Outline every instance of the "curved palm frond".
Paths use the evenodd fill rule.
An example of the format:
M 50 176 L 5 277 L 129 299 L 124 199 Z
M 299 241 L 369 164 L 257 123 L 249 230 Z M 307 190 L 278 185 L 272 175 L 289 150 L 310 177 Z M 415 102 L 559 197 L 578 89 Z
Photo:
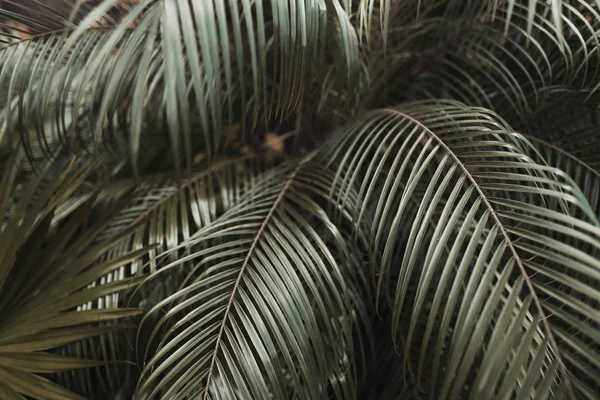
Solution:
M 130 180 L 115 183 L 101 190 L 95 203 L 96 219 L 106 219 L 104 229 L 98 234 L 95 243 L 111 241 L 114 245 L 98 256 L 98 261 L 102 263 L 120 259 L 133 252 L 138 256 L 96 280 L 95 285 L 101 286 L 138 276 L 141 270 L 152 272 L 161 267 L 156 258 L 163 251 L 175 249 L 203 227 L 207 226 L 237 203 L 240 198 L 256 184 L 259 175 L 274 163 L 269 155 L 249 155 L 245 157 L 220 161 L 182 181 L 177 182 L 168 174 L 141 177 L 137 184 Z M 87 354 L 87 358 L 115 360 L 124 359 L 133 362 L 115 367 L 98 366 L 95 370 L 67 371 L 58 380 L 73 390 L 92 398 L 101 398 L 120 391 L 125 395 L 133 389 L 139 375 L 139 368 L 133 364 L 136 360 L 130 344 L 134 334 L 121 331 L 69 345 L 63 351 L 64 355 Z M 137 296 L 113 294 L 105 296 L 81 306 L 80 310 L 95 310 L 134 305 L 146 311 L 166 297 L 174 293 L 185 275 L 185 271 L 179 271 L 143 287 Z M 60 205 L 56 215 L 71 214 L 72 210 L 94 197 L 94 193 L 86 193 Z M 183 256 L 176 251 L 169 255 L 168 260 L 173 261 Z M 108 391 L 101 391 L 93 384 L 100 380 Z M 119 207 L 111 217 L 107 218 L 108 210 Z M 126 195 L 127 204 L 117 205 Z
M 100 277 L 139 257 L 139 252 L 131 252 L 109 262 L 95 263 L 97 256 L 116 244 L 112 238 L 90 247 L 100 230 L 92 228 L 83 229 L 95 199 L 94 195 L 79 207 L 57 227 L 51 228 L 55 209 L 76 190 L 96 164 L 84 170 L 66 171 L 43 187 L 40 177 L 27 184 L 12 207 L 8 207 L 18 163 L 13 158 L 9 167 L 4 169 L 0 185 L 0 215 L 6 216 L 0 226 L 0 316 L 2 323 L 0 330 L 0 391 L 6 399 L 21 399 L 25 396 L 37 399 L 78 399 L 82 397 L 52 382 L 42 375 L 62 371 L 101 366 L 106 360 L 87 359 L 80 354 L 76 356 L 64 356 L 51 352 L 63 345 L 112 332 L 126 327 L 121 323 L 105 325 L 105 321 L 112 321 L 139 314 L 140 310 L 133 308 L 120 308 L 77 311 L 78 306 L 101 297 L 122 291 L 136 285 L 136 279 L 132 278 L 89 289 L 88 285 Z
M 244 157 L 221 160 L 212 165 L 204 171 L 193 173 L 190 177 L 178 182 L 168 175 L 142 177 L 137 187 L 134 199 L 113 219 L 99 236 L 98 241 L 121 234 L 125 231 L 130 231 L 119 246 L 105 256 L 109 258 L 115 258 L 125 253 L 152 245 L 158 245 L 149 253 L 151 273 L 156 270 L 155 256 L 166 250 L 172 250 L 191 237 L 195 232 L 211 223 L 226 211 L 233 207 L 256 183 L 261 174 L 274 164 L 266 155 L 250 155 Z M 139 268 L 133 264 L 129 274 L 135 274 Z M 137 227 L 135 231 L 131 232 L 131 227 Z
M 507 10 L 497 11 L 492 22 L 483 14 L 466 17 L 461 15 L 456 19 L 433 17 L 416 24 L 412 23 L 397 27 L 390 33 L 388 53 L 393 53 L 384 62 L 382 56 L 372 58 L 370 75 L 377 77 L 366 93 L 365 103 L 369 106 L 382 106 L 412 99 L 435 98 L 454 98 L 465 103 L 494 109 L 511 123 L 519 123 L 541 104 L 544 89 L 555 84 L 579 89 L 593 87 L 597 83 L 600 64 L 600 53 L 596 47 L 600 16 L 597 10 L 582 0 L 564 5 L 564 20 L 571 31 L 563 41 L 558 41 L 548 18 L 547 5 L 539 4 L 531 16 L 526 5 L 515 5 L 509 15 Z M 396 95 L 390 100 L 388 94 Z M 530 18 L 533 24 L 527 25 Z
M 126 135 L 134 165 L 143 149 L 142 133 L 167 130 L 177 167 L 184 158 L 191 163 L 191 150 L 200 143 L 211 156 L 220 146 L 224 120 L 244 123 L 251 113 L 256 124 L 260 109 L 285 116 L 299 108 L 307 88 L 320 71 L 314 61 L 333 45 L 327 38 L 328 21 L 333 20 L 343 61 L 350 74 L 355 74 L 359 66 L 358 41 L 347 15 L 337 1 L 310 0 L 306 2 L 282 1 L 217 0 L 200 2 L 143 0 L 133 3 L 105 0 L 75 23 L 74 16 L 63 23 L 67 27 L 59 32 L 49 31 L 0 49 L 1 81 L 10 83 L 5 95 L 7 105 L 3 112 L 0 142 L 21 135 L 24 142 L 101 143 L 106 136 Z M 98 24 L 99 20 L 106 20 L 115 9 L 123 11 L 124 16 L 113 23 Z M 82 120 L 86 121 L 86 129 L 78 128 Z
M 597 217 L 575 183 L 560 170 L 536 163 L 525 153 L 532 146 L 523 136 L 514 133 L 490 111 L 450 101 L 428 101 L 374 111 L 335 135 L 321 151 L 321 156 L 335 168 L 342 187 L 355 187 L 362 202 L 352 208 L 344 203 L 344 192 L 330 192 L 337 208 L 346 208 L 356 222 L 368 214 L 374 220 L 368 234 L 379 296 L 387 298 L 393 310 L 392 327 L 394 340 L 403 340 L 405 349 L 420 348 L 418 355 L 404 355 L 405 368 L 415 373 L 419 386 L 437 398 L 496 396 L 500 398 L 541 398 L 576 392 L 591 398 L 597 393 L 598 355 L 598 309 L 600 298 L 600 230 Z M 572 217 L 568 212 L 570 203 L 580 209 L 579 218 Z M 410 205 L 410 198 L 418 195 L 419 208 Z M 577 243 L 584 243 L 591 249 L 588 253 L 579 249 Z
M 156 350 L 142 349 L 145 361 L 137 393 L 151 398 L 160 392 L 164 398 L 270 398 L 321 397 L 331 390 L 338 398 L 353 398 L 355 387 L 353 328 L 361 325 L 364 317 L 363 283 L 358 257 L 318 204 L 308 196 L 301 182 L 319 171 L 305 162 L 280 167 L 268 175 L 231 210 L 182 244 L 190 254 L 159 271 L 177 267 L 185 260 L 193 263 L 194 267 L 180 291 L 161 302 L 151 311 L 163 313 L 151 336 L 158 344 Z
M 391 0 L 379 0 L 380 22 L 384 43 L 388 37 L 390 22 L 395 17 L 399 10 L 414 22 L 419 22 L 421 17 L 429 15 L 442 14 L 445 19 L 453 19 L 467 17 L 483 17 L 495 20 L 500 12 L 507 15 L 506 22 L 507 26 L 511 21 L 516 9 L 522 9 L 527 16 L 526 23 L 526 28 L 529 33 L 535 24 L 536 14 L 541 15 L 548 21 L 548 25 L 559 44 L 565 41 L 564 26 L 570 24 L 568 11 L 573 2 L 564 2 L 560 0 L 541 1 L 537 0 L 490 0 L 474 2 L 466 2 L 459 0 L 428 1 L 424 0 L 402 0 L 395 2 L 394 7 Z M 373 13 L 375 6 L 375 0 L 358 0 L 358 14 L 360 32 L 366 31 L 367 36 L 372 29 Z M 574 4 L 592 6 L 587 2 L 575 0 Z
M 541 152 L 537 155 L 531 154 L 532 158 L 540 163 L 547 163 L 564 171 L 575 180 L 592 206 L 595 215 L 600 216 L 600 157 L 600 137 L 597 133 L 600 115 L 597 107 L 598 101 L 597 96 L 589 91 L 575 91 L 569 88 L 559 87 L 552 87 L 542 92 L 542 101 L 539 106 L 525 121 L 520 124 L 519 131 L 528 132 L 527 136 Z

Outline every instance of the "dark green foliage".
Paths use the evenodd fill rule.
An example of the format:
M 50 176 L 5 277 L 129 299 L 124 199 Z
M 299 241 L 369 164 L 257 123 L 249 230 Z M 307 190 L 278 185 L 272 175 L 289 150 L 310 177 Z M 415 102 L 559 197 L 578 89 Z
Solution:
M 488 399 L 599 398 L 600 392 L 600 102 L 599 4 L 583 0 L 128 0 L 27 0 L 0 1 L 0 312 L 0 398 L 235 399 Z

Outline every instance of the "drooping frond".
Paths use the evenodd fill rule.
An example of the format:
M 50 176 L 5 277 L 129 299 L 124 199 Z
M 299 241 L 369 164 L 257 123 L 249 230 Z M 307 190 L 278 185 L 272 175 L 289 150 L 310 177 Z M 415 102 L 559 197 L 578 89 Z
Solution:
M 572 178 L 581 189 L 585 197 L 589 203 L 593 213 L 600 218 L 600 173 L 595 169 L 570 153 L 557 146 L 536 137 L 527 136 L 534 144 L 539 151 L 538 156 L 538 162 L 555 167 L 565 172 L 568 176 Z M 574 208 L 572 213 L 578 213 Z
M 240 198 L 254 186 L 260 174 L 273 165 L 268 156 L 251 155 L 245 157 L 222 160 L 203 171 L 194 173 L 190 177 L 178 182 L 167 174 L 160 176 L 150 176 L 142 179 L 136 189 L 137 194 L 130 203 L 112 220 L 101 234 L 99 240 L 115 236 L 125 231 L 131 231 L 131 227 L 138 228 L 124 238 L 120 246 L 104 256 L 112 259 L 133 249 L 137 250 L 153 244 L 158 246 L 150 252 L 150 272 L 156 271 L 155 256 L 166 250 L 174 249 L 200 229 L 208 225 L 238 202 Z M 139 266 L 132 265 L 130 273 L 135 275 Z
M 200 229 L 208 225 L 236 204 L 242 196 L 252 188 L 261 172 L 273 164 L 268 155 L 249 155 L 245 157 L 219 161 L 205 170 L 193 173 L 191 177 L 178 182 L 167 174 L 141 177 L 137 185 L 131 180 L 115 183 L 101 190 L 96 199 L 94 218 L 107 219 L 95 242 L 112 241 L 113 245 L 97 258 L 100 263 L 119 259 L 135 251 L 138 256 L 96 280 L 95 285 L 106 285 L 136 276 L 147 266 L 150 273 L 161 267 L 156 258 L 163 251 L 176 249 L 179 244 L 187 240 Z M 90 358 L 102 358 L 111 360 L 126 359 L 132 363 L 108 368 L 103 366 L 96 368 L 97 375 L 88 370 L 64 373 L 60 380 L 79 393 L 96 398 L 101 398 L 121 390 L 126 394 L 128 390 L 132 390 L 139 375 L 139 368 L 133 364 L 136 360 L 130 344 L 135 332 L 129 331 L 127 337 L 123 331 L 75 343 L 64 349 L 64 354 L 88 354 Z M 146 286 L 133 299 L 130 292 L 124 296 L 112 294 L 83 305 L 80 310 L 108 309 L 125 306 L 137 306 L 147 311 L 167 296 L 175 292 L 187 272 L 184 268 L 176 274 L 166 275 Z M 56 214 L 71 214 L 73 210 L 91 199 L 95 194 L 87 193 L 63 203 Z M 105 382 L 107 391 L 100 394 L 94 384 L 97 380 Z M 163 262 L 177 260 L 182 254 L 173 251 Z M 106 349 L 105 354 L 99 354 L 98 348 Z M 123 204 L 122 197 L 130 200 Z M 106 216 L 112 208 L 111 217 Z
M 570 26 L 570 7 L 585 5 L 591 8 L 592 3 L 581 0 L 577 0 L 565 2 L 558 0 L 541 1 L 537 0 L 490 0 L 470 2 L 459 0 L 401 0 L 393 2 L 389 0 L 356 0 L 358 17 L 359 32 L 364 33 L 368 41 L 370 32 L 374 30 L 373 22 L 379 22 L 383 43 L 387 42 L 390 26 L 400 18 L 407 23 L 417 23 L 434 15 L 442 15 L 445 19 L 468 18 L 483 18 L 495 20 L 500 13 L 504 13 L 506 17 L 506 24 L 511 23 L 513 15 L 518 14 L 517 10 L 526 15 L 525 26 L 529 33 L 537 23 L 536 18 L 540 14 L 546 22 L 547 28 L 553 35 L 560 46 L 565 40 L 565 25 Z M 378 21 L 374 16 L 376 8 L 379 12 Z M 596 6 L 600 7 L 600 3 L 596 2 Z
M 600 114 L 598 108 L 598 99 L 597 95 L 588 91 L 575 91 L 569 88 L 553 87 L 542 92 L 542 101 L 539 107 L 522 122 L 519 127 L 535 145 L 540 154 L 531 154 L 534 160 L 556 167 L 566 172 L 579 186 L 588 200 L 596 216 L 600 216 L 600 136 L 598 132 L 600 125 Z
M 394 340 L 400 349 L 419 349 L 404 353 L 405 373 L 414 373 L 419 387 L 435 398 L 486 397 L 546 398 L 564 393 L 578 393 L 592 399 L 598 394 L 597 378 L 600 364 L 597 309 L 600 304 L 600 230 L 597 217 L 572 179 L 557 169 L 534 162 L 528 153 L 534 150 L 529 141 L 513 132 L 490 111 L 451 101 L 427 101 L 373 111 L 333 136 L 320 153 L 337 172 L 338 185 L 358 191 L 359 205 L 346 204 L 344 192 L 331 191 L 335 207 L 348 210 L 356 222 L 368 215 L 373 221 L 368 234 L 379 298 L 387 299 L 394 313 L 391 319 Z M 574 206 L 579 210 L 577 219 L 568 211 Z M 411 202 L 416 196 L 418 207 Z
M 460 14 L 455 18 L 432 17 L 417 24 L 411 23 L 395 27 L 390 33 L 387 56 L 381 55 L 371 58 L 369 75 L 374 78 L 364 100 L 367 106 L 383 106 L 413 99 L 436 98 L 452 98 L 468 104 L 491 108 L 511 123 L 520 123 L 541 105 L 544 88 L 556 85 L 562 85 L 573 89 L 592 88 L 597 84 L 600 69 L 600 53 L 597 48 L 597 38 L 600 25 L 599 11 L 583 0 L 563 5 L 563 18 L 568 31 L 562 42 L 558 40 L 550 19 L 549 5 L 539 3 L 531 16 L 526 5 L 515 4 L 510 14 L 505 8 L 497 10 L 493 20 L 485 13 L 466 16 Z M 533 25 L 528 24 L 531 17 Z
M 59 226 L 53 228 L 51 223 L 55 209 L 76 190 L 95 165 L 85 170 L 65 171 L 44 186 L 40 186 L 41 177 L 25 185 L 17 201 L 10 206 L 9 197 L 14 194 L 13 185 L 18 163 L 16 157 L 3 172 L 0 182 L 0 214 L 3 218 L 0 227 L 0 317 L 0 391 L 2 398 L 21 399 L 25 396 L 36 399 L 77 399 L 81 397 L 52 382 L 39 374 L 100 366 L 105 362 L 101 359 L 87 359 L 81 354 L 74 356 L 62 356 L 52 352 L 60 346 L 122 329 L 124 325 L 119 323 L 104 325 L 104 321 L 111 321 L 140 314 L 136 308 L 120 308 L 77 311 L 79 305 L 135 286 L 136 280 L 132 278 L 89 289 L 88 284 L 138 257 L 139 253 L 131 252 L 109 262 L 96 263 L 96 258 L 116 244 L 113 238 L 91 245 L 100 231 L 101 225 L 84 228 L 96 196 L 78 206 Z
M 200 145 L 212 156 L 220 146 L 223 123 L 257 121 L 259 113 L 285 115 L 299 110 L 308 89 L 318 78 L 324 62 L 324 51 L 339 46 L 341 73 L 355 75 L 359 65 L 358 40 L 347 15 L 337 0 L 282 1 L 216 0 L 192 2 L 187 0 L 122 2 L 114 0 L 103 0 L 80 19 L 72 14 L 68 20 L 57 10 L 49 15 L 63 24 L 63 30 L 49 30 L 0 48 L 1 82 L 10 82 L 7 92 L 2 93 L 6 106 L 1 117 L 0 143 L 20 135 L 25 144 L 54 142 L 72 145 L 78 141 L 98 144 L 115 135 L 126 136 L 134 166 L 144 147 L 143 135 L 167 131 L 177 167 L 184 158 L 190 163 L 193 147 Z M 35 26 L 38 20 L 44 20 L 49 10 L 37 18 L 23 18 L 19 23 Z M 0 10 L 0 17 L 10 18 L 12 14 Z M 109 18 L 117 12 L 120 18 Z M 79 0 L 76 7 L 87 3 Z
M 181 290 L 158 304 L 152 312 L 163 312 L 152 333 L 150 342 L 158 342 L 156 350 L 140 349 L 144 367 L 137 394 L 151 397 L 159 393 L 165 398 L 317 398 L 336 393 L 336 398 L 353 398 L 355 389 L 354 330 L 364 323 L 364 306 L 362 273 L 356 253 L 302 183 L 320 170 L 307 161 L 284 166 L 268 174 L 232 209 L 182 244 L 188 255 L 162 269 L 159 274 L 184 262 L 191 262 L 194 266 Z

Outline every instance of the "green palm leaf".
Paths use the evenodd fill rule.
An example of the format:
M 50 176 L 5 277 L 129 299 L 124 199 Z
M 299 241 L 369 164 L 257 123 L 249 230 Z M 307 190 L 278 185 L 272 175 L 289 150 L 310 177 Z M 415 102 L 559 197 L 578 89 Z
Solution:
M 589 201 L 596 216 L 600 216 L 600 200 L 598 191 L 600 183 L 600 138 L 597 134 L 598 123 L 597 96 L 587 91 L 575 91 L 571 89 L 562 87 L 554 87 L 544 91 L 544 99 L 539 108 L 522 123 L 520 129 L 529 133 L 528 137 L 539 150 L 539 154 L 530 154 L 534 160 L 542 164 L 547 163 L 564 171 L 573 178 Z
M 528 118 L 530 113 L 541 107 L 548 87 L 558 85 L 579 89 L 594 87 L 598 79 L 600 55 L 595 47 L 599 16 L 598 11 L 585 2 L 576 1 L 563 7 L 570 31 L 569 36 L 561 41 L 557 39 L 551 23 L 548 5 L 538 4 L 534 14 L 529 15 L 526 5 L 515 4 L 510 15 L 506 9 L 497 10 L 491 22 L 482 14 L 433 17 L 416 24 L 402 20 L 391 32 L 387 52 L 393 56 L 378 55 L 372 58 L 370 75 L 377 77 L 365 93 L 365 104 L 370 107 L 423 98 L 453 98 L 471 105 L 477 105 L 493 109 L 509 122 L 517 124 Z M 534 23 L 528 26 L 529 17 Z
M 145 361 L 138 391 L 152 397 L 159 393 L 166 398 L 206 397 L 217 398 L 322 397 L 328 392 L 328 381 L 339 398 L 353 398 L 353 326 L 360 326 L 364 317 L 361 274 L 356 256 L 321 208 L 297 185 L 307 178 L 305 171 L 314 171 L 308 164 L 301 163 L 282 167 L 269 174 L 232 209 L 184 243 L 190 254 L 165 267 L 162 271 L 179 266 L 184 260 L 193 262 L 194 267 L 180 291 L 168 297 L 155 307 L 154 312 L 165 310 L 151 336 L 158 344 L 156 351 L 142 351 Z M 343 379 L 335 378 L 340 373 Z
M 599 114 L 598 107 L 598 95 L 587 90 L 578 91 L 563 87 L 553 87 L 543 91 L 544 99 L 539 108 L 520 124 L 520 128 L 545 142 L 558 147 L 569 153 L 574 158 L 587 165 L 587 169 L 600 171 L 600 139 L 597 134 Z
M 558 42 L 564 42 L 564 22 L 568 17 L 568 13 L 565 9 L 571 7 L 572 3 L 576 5 L 589 5 L 588 2 L 577 0 L 570 2 L 564 2 L 560 0 L 541 1 L 537 0 L 491 0 L 465 3 L 459 0 L 448 0 L 441 2 L 435 2 L 406 0 L 398 2 L 397 7 L 407 10 L 410 6 L 411 16 L 416 15 L 416 22 L 420 21 L 418 16 L 434 12 L 441 7 L 445 18 L 467 17 L 483 17 L 496 19 L 499 13 L 507 13 L 506 25 L 510 23 L 516 9 L 521 9 L 527 14 L 526 25 L 529 33 L 535 24 L 536 14 L 541 14 Z M 379 3 L 384 41 L 389 31 L 390 19 L 395 10 L 391 5 L 391 0 L 380 0 Z M 360 7 L 359 16 L 361 23 L 361 28 L 366 25 L 367 31 L 370 27 L 375 0 L 360 0 Z
M 237 122 L 245 123 L 249 117 L 255 125 L 260 112 L 284 116 L 299 110 L 307 89 L 318 75 L 312 60 L 339 42 L 342 58 L 340 65 L 351 76 L 357 73 L 359 65 L 358 42 L 347 14 L 337 1 L 310 0 L 306 2 L 284 1 L 215 0 L 198 2 L 144 0 L 133 3 L 105 0 L 78 20 L 73 13 L 62 31 L 50 30 L 0 49 L 1 81 L 10 83 L 5 98 L 0 143 L 20 135 L 25 143 L 71 143 L 79 141 L 98 144 L 115 135 L 122 135 L 126 132 L 134 167 L 143 148 L 142 131 L 168 132 L 176 167 L 184 159 L 191 163 L 193 147 L 201 145 L 211 157 L 221 146 L 224 120 Z M 329 19 L 338 27 L 337 41 L 325 40 Z M 114 22 L 108 20 L 115 9 L 125 16 Z M 78 130 L 82 118 L 87 121 L 89 129 Z M 21 24 L 36 25 L 31 20 L 22 17 Z M 0 11 L 0 16 L 10 17 L 8 13 Z M 86 2 L 79 0 L 76 7 Z
M 598 192 L 600 189 L 600 173 L 578 158 L 558 147 L 535 137 L 528 137 L 537 146 L 540 151 L 541 159 L 538 161 L 541 165 L 546 163 L 559 169 L 566 172 L 577 184 L 581 189 L 584 195 L 589 202 L 593 212 L 596 216 L 600 216 L 600 195 Z M 573 208 L 572 213 L 578 212 Z
M 348 209 L 356 222 L 369 214 L 373 220 L 369 249 L 374 260 L 378 293 L 388 299 L 393 310 L 392 329 L 394 340 L 405 340 L 407 349 L 419 346 L 418 356 L 405 354 L 405 365 L 415 372 L 420 387 L 429 389 L 436 398 L 474 397 L 494 395 L 504 399 L 513 396 L 543 398 L 564 391 L 593 395 L 598 357 L 592 349 L 598 345 L 595 329 L 599 296 L 600 247 L 598 220 L 579 188 L 561 171 L 535 163 L 524 151 L 531 146 L 522 136 L 513 133 L 487 110 L 467 107 L 457 102 L 440 101 L 407 104 L 398 108 L 375 111 L 335 135 L 321 153 L 337 171 L 336 179 L 344 186 L 357 188 L 362 203 Z M 556 233 L 591 246 L 591 252 L 584 252 L 567 242 L 551 238 Z M 337 207 L 345 208 L 344 193 L 330 192 Z M 579 219 L 568 215 L 568 203 L 581 209 Z M 420 206 L 416 209 L 408 200 L 416 195 Z
M 200 229 L 210 224 L 227 210 L 233 207 L 246 192 L 255 184 L 260 173 L 272 164 L 268 155 L 250 155 L 245 157 L 220 161 L 205 170 L 196 173 L 179 183 L 166 174 L 141 177 L 137 184 L 129 180 L 115 183 L 103 189 L 98 195 L 94 209 L 102 218 L 107 218 L 108 210 L 118 207 L 116 211 L 105 223 L 94 242 L 99 243 L 111 241 L 114 245 L 98 257 L 98 262 L 111 262 L 134 252 L 138 256 L 98 279 L 95 284 L 101 286 L 138 276 L 142 270 L 154 271 L 162 266 L 155 257 L 163 251 L 175 249 Z M 133 363 L 108 368 L 104 366 L 96 368 L 98 374 L 91 374 L 89 370 L 63 373 L 59 380 L 78 392 L 99 399 L 98 390 L 92 383 L 99 380 L 105 383 L 107 396 L 120 390 L 127 392 L 139 376 L 139 369 L 133 364 L 136 360 L 130 344 L 133 333 L 127 336 L 120 330 L 101 337 L 75 343 L 62 350 L 65 355 L 86 354 L 88 358 L 116 360 L 127 359 Z M 135 305 L 147 311 L 166 296 L 175 292 L 186 272 L 182 271 L 145 286 L 136 297 L 111 294 L 82 306 L 83 310 L 111 309 L 115 307 Z M 72 209 L 93 198 L 94 193 L 87 193 L 62 204 L 56 214 L 70 214 Z M 166 260 L 177 260 L 180 254 L 173 252 Z M 127 203 L 123 204 L 124 196 Z
M 88 285 L 100 277 L 139 257 L 139 251 L 127 253 L 116 259 L 105 263 L 94 263 L 97 257 L 116 243 L 113 238 L 90 246 L 100 231 L 92 228 L 83 229 L 95 199 L 95 195 L 79 207 L 57 227 L 51 228 L 54 210 L 77 189 L 95 165 L 88 169 L 65 172 L 45 186 L 40 185 L 41 178 L 34 179 L 21 194 L 19 200 L 9 209 L 8 197 L 11 193 L 17 168 L 17 159 L 13 159 L 10 166 L 4 169 L 1 181 L 0 215 L 6 215 L 0 228 L 0 316 L 2 320 L 0 331 L 0 387 L 5 398 L 22 398 L 23 395 L 38 399 L 73 399 L 81 397 L 52 382 L 41 374 L 98 366 L 104 364 L 104 360 L 85 359 L 79 354 L 75 357 L 59 355 L 51 351 L 66 344 L 115 331 L 127 325 L 121 324 L 104 325 L 104 321 L 110 321 L 137 315 L 140 311 L 134 308 L 119 308 L 78 311 L 77 307 L 90 301 L 122 291 L 136 284 L 136 278 L 131 278 L 99 287 L 87 289 Z
M 203 171 L 193 173 L 190 177 L 178 182 L 167 174 L 142 177 L 136 189 L 136 194 L 129 204 L 123 208 L 100 235 L 98 240 L 109 238 L 128 231 L 121 244 L 105 256 L 109 258 L 115 258 L 134 249 L 137 250 L 153 244 L 158 246 L 149 253 L 151 271 L 156 270 L 154 258 L 163 251 L 174 249 L 200 229 L 208 225 L 238 202 L 241 197 L 255 185 L 259 175 L 271 166 L 270 156 L 251 155 L 244 157 L 221 160 Z M 130 273 L 135 274 L 139 266 L 132 265 Z M 131 231 L 131 227 L 136 227 L 136 231 Z M 124 182 L 115 187 L 128 184 Z

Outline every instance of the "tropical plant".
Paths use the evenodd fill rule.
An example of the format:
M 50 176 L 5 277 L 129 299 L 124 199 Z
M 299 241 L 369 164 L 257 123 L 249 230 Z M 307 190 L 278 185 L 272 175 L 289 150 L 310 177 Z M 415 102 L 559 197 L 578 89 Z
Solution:
M 433 398 L 597 399 L 600 395 L 600 59 L 600 3 L 586 0 L 8 0 L 0 1 L 0 378 L 1 399 L 202 399 Z

